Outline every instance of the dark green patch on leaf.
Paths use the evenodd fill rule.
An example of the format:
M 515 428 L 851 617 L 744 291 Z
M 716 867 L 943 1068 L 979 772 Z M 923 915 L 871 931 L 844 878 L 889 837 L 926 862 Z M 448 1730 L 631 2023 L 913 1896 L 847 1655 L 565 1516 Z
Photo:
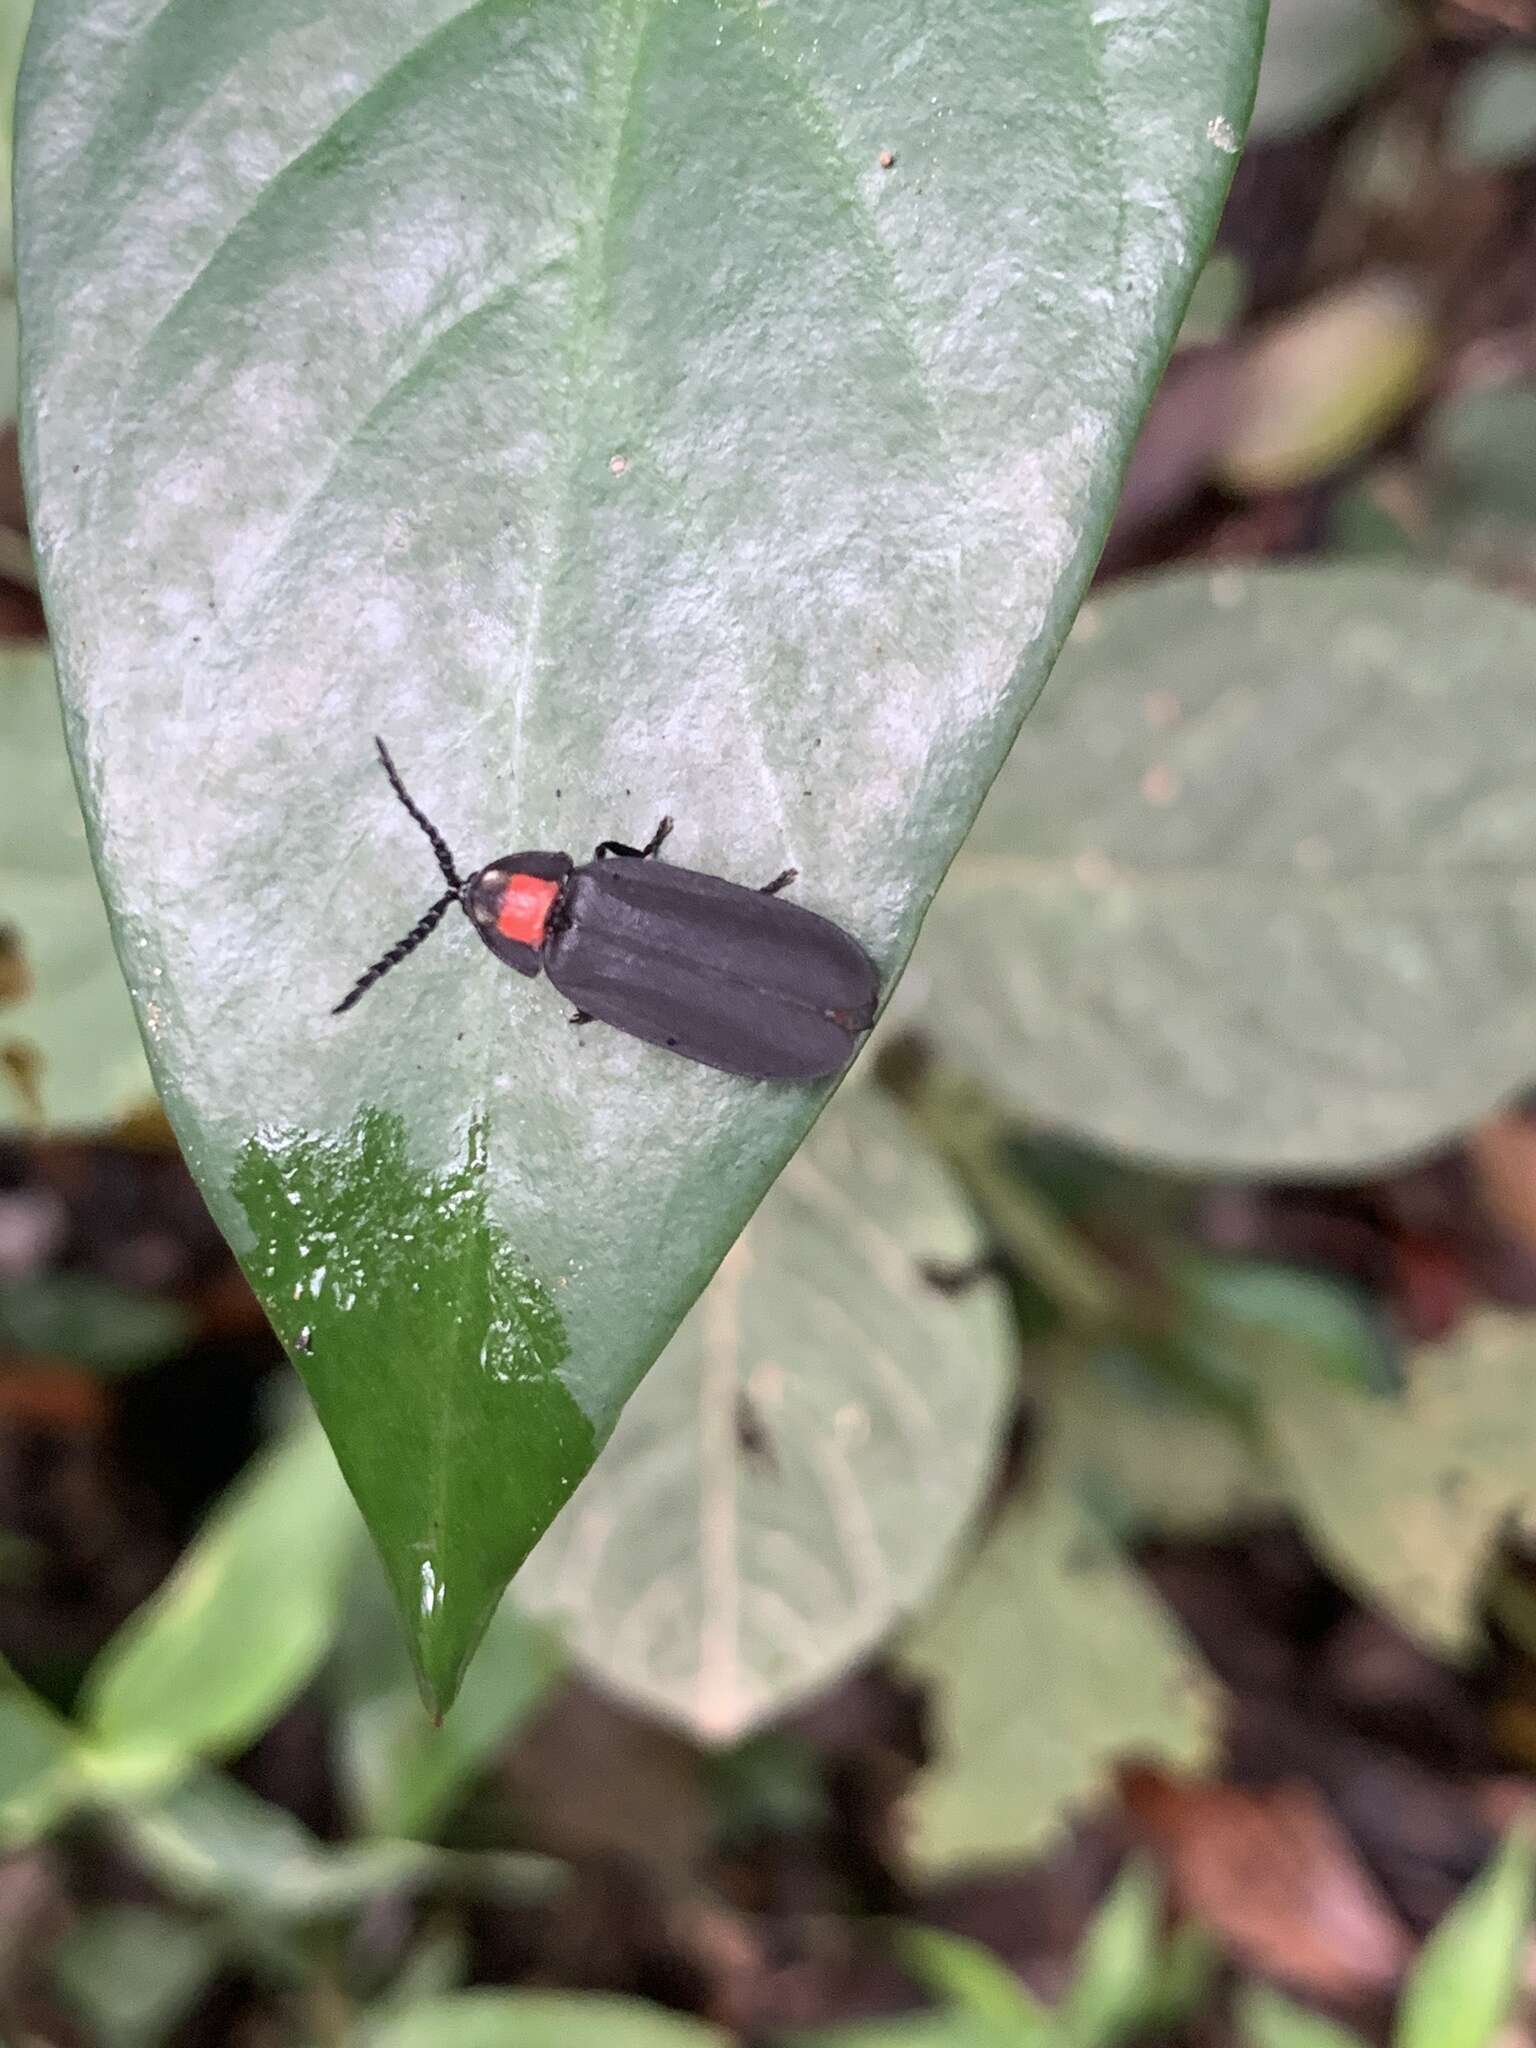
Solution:
M 595 1453 L 593 1428 L 558 1376 L 570 1347 L 549 1291 L 527 1272 L 485 1217 L 483 1123 L 470 1125 L 463 1166 L 437 1177 L 412 1167 L 400 1117 L 369 1109 L 340 1140 L 268 1131 L 246 1145 L 232 1186 L 258 1241 L 246 1262 L 283 1342 L 296 1362 L 385 1560 L 430 1705 L 445 1709 L 506 1583 L 589 1466 Z

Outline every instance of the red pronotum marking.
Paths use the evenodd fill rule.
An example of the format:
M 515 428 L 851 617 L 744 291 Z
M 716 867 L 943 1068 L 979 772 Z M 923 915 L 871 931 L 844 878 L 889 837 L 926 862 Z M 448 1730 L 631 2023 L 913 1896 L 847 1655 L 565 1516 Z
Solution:
M 496 928 L 501 937 L 537 948 L 542 945 L 549 916 L 560 890 L 560 883 L 525 874 L 515 874 L 509 877 L 499 900 Z

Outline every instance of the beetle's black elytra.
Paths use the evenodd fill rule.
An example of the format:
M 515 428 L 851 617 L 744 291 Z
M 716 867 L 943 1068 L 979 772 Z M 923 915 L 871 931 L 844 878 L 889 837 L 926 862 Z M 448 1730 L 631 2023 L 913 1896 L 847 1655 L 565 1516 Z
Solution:
M 411 799 L 381 738 L 375 740 L 380 759 L 397 797 L 428 838 L 449 888 L 396 945 L 362 976 L 332 1014 L 341 1014 L 427 939 L 456 903 L 495 957 L 528 977 L 541 973 L 576 1006 L 573 1023 L 597 1020 L 698 1063 L 751 1078 L 809 1081 L 840 1071 L 873 1021 L 880 988 L 876 969 L 859 943 L 834 922 L 781 898 L 797 872 L 789 868 L 758 890 L 662 862 L 656 857 L 673 824 L 665 817 L 644 847 L 604 840 L 584 866 L 559 851 L 511 853 L 462 878 L 443 837 Z

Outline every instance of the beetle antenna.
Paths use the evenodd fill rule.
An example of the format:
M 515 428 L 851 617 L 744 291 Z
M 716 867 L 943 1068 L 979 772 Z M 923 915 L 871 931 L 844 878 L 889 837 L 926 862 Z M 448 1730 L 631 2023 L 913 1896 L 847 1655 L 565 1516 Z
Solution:
M 446 913 L 460 898 L 459 887 L 455 887 L 435 902 L 408 934 L 362 975 L 343 1000 L 334 1007 L 331 1015 L 339 1015 L 352 1008 L 378 980 L 412 953 L 432 934 Z
M 447 844 L 437 829 L 410 797 L 382 739 L 375 735 L 376 749 L 394 791 L 402 805 L 427 836 L 445 878 L 455 891 L 460 890 L 463 884 Z

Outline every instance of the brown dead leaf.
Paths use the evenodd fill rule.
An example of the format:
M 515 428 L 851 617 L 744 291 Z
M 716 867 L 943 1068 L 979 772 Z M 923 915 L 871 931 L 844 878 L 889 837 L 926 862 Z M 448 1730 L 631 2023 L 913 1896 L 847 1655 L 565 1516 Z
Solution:
M 1124 1793 L 1131 1815 L 1164 1863 L 1180 1907 L 1212 1930 L 1241 1963 L 1324 2000 L 1347 2000 L 1394 1987 L 1413 1952 L 1410 1938 L 1359 1861 L 1349 1838 L 1315 1791 L 1299 1783 L 1259 1789 L 1174 1779 L 1141 1768 L 1124 1774 Z

